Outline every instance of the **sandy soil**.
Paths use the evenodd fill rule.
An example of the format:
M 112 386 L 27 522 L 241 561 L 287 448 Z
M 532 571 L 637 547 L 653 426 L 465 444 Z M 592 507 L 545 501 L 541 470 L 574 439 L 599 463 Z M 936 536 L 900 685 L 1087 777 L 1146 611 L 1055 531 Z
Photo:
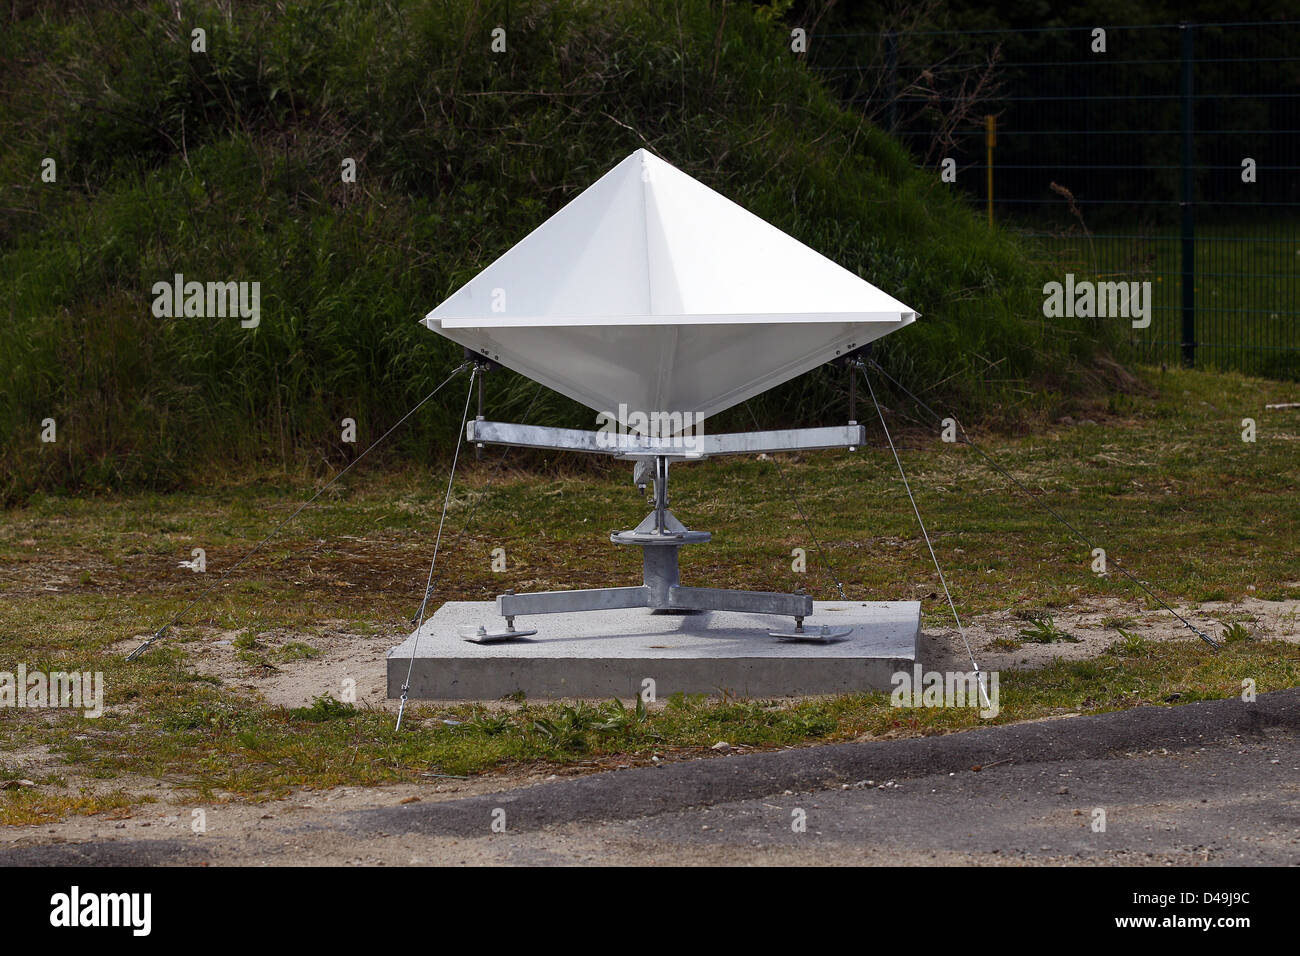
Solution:
M 315 698 L 326 695 L 341 699 L 346 681 L 353 681 L 356 706 L 396 710 L 397 702 L 386 699 L 386 651 L 405 640 L 406 634 L 400 631 L 359 634 L 346 632 L 343 620 L 322 620 L 323 633 L 300 634 L 286 628 L 256 633 L 253 647 L 242 647 L 236 642 L 247 632 L 240 630 L 201 629 L 198 639 L 190 639 L 180 644 L 190 656 L 195 670 L 204 675 L 217 678 L 223 687 L 237 688 L 255 695 L 273 706 L 294 707 L 309 706 Z M 149 635 L 138 635 L 114 645 L 114 649 L 127 654 Z M 315 656 L 297 657 L 290 653 L 296 645 L 305 645 Z
M 1059 660 L 1079 660 L 1095 657 L 1121 637 L 1108 620 L 1128 619 L 1121 625 L 1126 632 L 1150 641 L 1185 640 L 1196 636 L 1165 610 L 1143 611 L 1119 599 L 1091 599 L 1070 606 L 1051 608 L 1050 615 L 1057 626 L 1079 641 L 1041 644 L 1024 641 L 1018 634 L 1029 623 L 1011 610 L 975 617 L 967 629 L 967 638 L 982 669 L 992 671 L 1031 669 Z M 1238 619 L 1258 638 L 1300 642 L 1300 600 L 1275 602 L 1249 598 L 1239 602 L 1207 602 L 1194 609 L 1176 608 L 1188 621 L 1217 641 L 1225 621 Z M 955 628 L 943 632 L 931 628 L 923 632 L 921 661 L 928 668 L 943 670 L 950 660 L 956 668 L 968 659 Z M 1001 643 L 1008 641 L 1024 642 L 1017 649 Z

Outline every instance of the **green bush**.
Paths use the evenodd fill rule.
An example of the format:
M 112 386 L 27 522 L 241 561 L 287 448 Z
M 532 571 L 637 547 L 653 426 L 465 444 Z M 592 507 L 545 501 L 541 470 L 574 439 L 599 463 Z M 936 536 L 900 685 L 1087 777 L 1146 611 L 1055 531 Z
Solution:
M 743 4 L 518 0 L 509 6 L 508 53 L 488 52 L 500 5 L 459 2 L 322 2 L 268 5 L 186 3 L 181 18 L 164 2 L 40 6 L 0 32 L 0 185 L 0 291 L 10 313 L 0 330 L 0 431 L 14 437 L 0 449 L 0 501 L 19 501 L 34 490 L 185 486 L 215 468 L 334 469 L 394 423 L 460 360 L 459 349 L 417 325 L 417 319 L 632 150 L 642 145 L 923 312 L 922 321 L 883 342 L 876 357 L 905 383 L 944 382 L 930 397 L 947 399 L 966 414 L 1013 420 L 1083 384 L 1100 329 L 1047 324 L 1040 313 L 1042 270 L 1022 243 L 981 223 L 931 172 L 917 171 L 899 145 L 837 104 L 789 48 L 786 30 Z M 247 331 L 235 319 L 155 319 L 151 286 L 179 272 L 204 281 L 260 281 L 262 325 Z M 822 370 L 754 402 L 764 426 L 816 420 L 843 403 L 843 376 Z M 448 453 L 462 404 L 459 385 L 428 405 L 385 449 L 391 460 L 428 462 Z M 488 378 L 493 417 L 521 416 L 535 393 L 531 383 L 504 371 Z M 591 425 L 591 412 L 548 392 L 533 410 L 533 420 Z M 358 421 L 358 445 L 339 442 L 343 417 Z M 207 53 L 190 53 L 190 29 L 207 30 Z M 357 160 L 358 183 L 340 182 L 344 157 Z M 57 160 L 58 182 L 40 182 L 44 157 Z M 37 441 L 45 418 L 57 422 L 57 443 Z M 750 427 L 735 410 L 715 427 Z

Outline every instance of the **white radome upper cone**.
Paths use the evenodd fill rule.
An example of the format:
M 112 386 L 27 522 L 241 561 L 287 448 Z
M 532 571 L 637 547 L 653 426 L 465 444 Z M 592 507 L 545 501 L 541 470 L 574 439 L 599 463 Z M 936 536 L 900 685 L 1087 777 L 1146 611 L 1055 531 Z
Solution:
M 701 417 L 714 414 L 914 321 L 917 312 L 641 148 L 630 155 L 427 315 L 423 324 L 448 338 L 600 412 L 693 413 Z

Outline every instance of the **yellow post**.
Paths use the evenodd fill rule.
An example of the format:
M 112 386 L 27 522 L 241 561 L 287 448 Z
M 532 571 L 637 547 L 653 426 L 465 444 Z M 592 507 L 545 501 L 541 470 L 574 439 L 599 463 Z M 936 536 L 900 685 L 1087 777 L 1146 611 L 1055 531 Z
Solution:
M 986 137 L 986 170 L 987 192 L 987 215 L 989 228 L 993 227 L 993 151 L 996 144 L 996 121 L 994 115 L 985 115 Z

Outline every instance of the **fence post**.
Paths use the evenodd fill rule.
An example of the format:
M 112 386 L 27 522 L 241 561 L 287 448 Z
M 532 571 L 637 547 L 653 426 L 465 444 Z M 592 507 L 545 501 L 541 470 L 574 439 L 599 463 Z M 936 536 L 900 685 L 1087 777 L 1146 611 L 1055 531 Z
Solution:
M 896 132 L 897 124 L 897 35 L 895 31 L 891 30 L 885 34 L 885 50 L 888 91 L 888 121 L 891 134 Z
M 1182 149 L 1181 174 L 1182 179 L 1181 200 L 1181 314 L 1182 320 L 1181 341 L 1183 365 L 1190 368 L 1195 365 L 1195 233 L 1194 210 L 1195 179 L 1194 158 L 1194 105 L 1193 82 L 1194 60 L 1194 29 L 1192 24 L 1185 22 L 1179 24 L 1181 35 L 1181 85 L 1182 119 L 1181 129 Z
M 987 211 L 988 224 L 991 229 L 993 225 L 994 180 L 993 167 L 994 149 L 996 145 L 996 120 L 994 115 L 985 115 L 986 141 L 986 174 L 987 196 Z

